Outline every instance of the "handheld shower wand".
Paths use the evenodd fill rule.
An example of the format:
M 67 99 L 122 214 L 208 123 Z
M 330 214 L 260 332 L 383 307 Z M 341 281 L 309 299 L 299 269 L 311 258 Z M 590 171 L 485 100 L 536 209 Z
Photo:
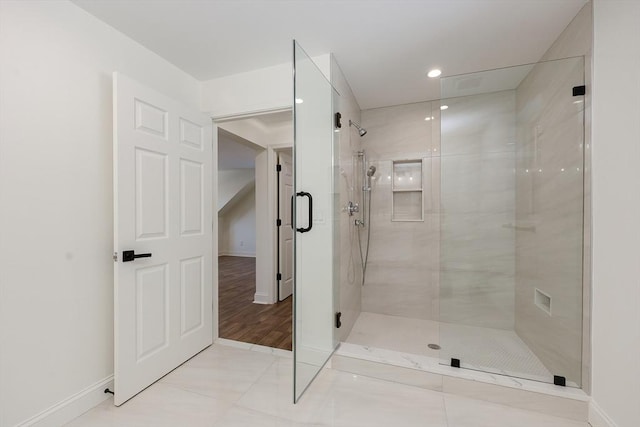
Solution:
M 364 191 L 371 191 L 371 182 L 372 178 L 376 171 L 376 167 L 372 165 L 372 166 L 369 167 L 366 173 L 367 179 L 367 185 L 364 189 L 366 190 Z

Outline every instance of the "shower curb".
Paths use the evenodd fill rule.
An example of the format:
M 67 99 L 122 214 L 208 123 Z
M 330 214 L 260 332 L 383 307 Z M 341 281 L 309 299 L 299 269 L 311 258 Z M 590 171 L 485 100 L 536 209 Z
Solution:
M 578 421 L 586 422 L 588 417 L 590 397 L 580 389 L 556 386 L 549 384 L 445 366 L 435 359 L 425 357 L 416 363 L 415 356 L 402 353 L 350 344 L 343 342 L 333 356 L 331 362 L 331 369 L 419 387 L 436 391 L 490 402 Z M 428 363 L 424 363 L 424 359 L 433 359 Z

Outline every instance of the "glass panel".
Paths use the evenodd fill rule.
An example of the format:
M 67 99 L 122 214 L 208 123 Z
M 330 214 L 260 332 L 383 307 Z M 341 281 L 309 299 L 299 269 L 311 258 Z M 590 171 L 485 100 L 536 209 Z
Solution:
M 298 400 L 331 355 L 336 346 L 334 335 L 334 269 L 333 260 L 334 224 L 333 200 L 335 196 L 333 189 L 334 174 L 333 161 L 333 99 L 336 95 L 329 82 L 311 59 L 298 44 L 294 42 L 294 182 L 296 194 L 295 211 L 295 227 L 299 230 L 295 235 L 294 328 L 294 402 Z M 299 232 L 303 228 L 312 228 L 307 232 Z M 308 213 L 312 207 L 312 219 Z
M 441 115 L 441 157 L 440 356 L 443 364 L 450 364 L 452 357 L 461 361 L 461 367 L 553 383 L 554 375 L 566 377 L 567 385 L 579 387 L 581 383 L 582 297 L 584 96 L 573 96 L 573 87 L 584 85 L 584 58 L 579 57 L 441 79 L 442 98 Z

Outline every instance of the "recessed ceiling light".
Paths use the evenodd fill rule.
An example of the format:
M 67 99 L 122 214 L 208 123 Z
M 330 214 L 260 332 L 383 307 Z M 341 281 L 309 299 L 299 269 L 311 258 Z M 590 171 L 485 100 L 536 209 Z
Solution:
M 295 100 L 296 104 L 300 104 L 304 102 L 303 99 L 297 98 Z
M 442 110 L 445 110 L 449 108 L 447 105 L 444 105 L 440 106 L 441 111 Z
M 431 69 L 427 74 L 428 77 L 433 78 L 440 76 L 442 72 L 441 71 L 440 69 Z

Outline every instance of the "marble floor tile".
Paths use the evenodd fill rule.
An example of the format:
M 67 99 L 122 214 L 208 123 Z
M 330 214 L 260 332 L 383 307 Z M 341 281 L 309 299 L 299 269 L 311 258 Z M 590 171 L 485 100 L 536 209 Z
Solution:
M 234 406 L 222 417 L 220 421 L 215 424 L 216 427 L 324 427 L 323 425 L 314 423 L 302 423 L 265 414 L 261 412 L 255 411 L 238 406 Z
M 300 423 L 350 427 L 365 426 L 369 427 L 394 425 L 408 426 L 439 426 L 446 427 L 443 402 L 440 394 L 422 389 L 328 369 L 323 370 L 296 405 L 291 403 L 291 388 L 290 375 L 279 373 L 283 368 L 290 372 L 291 367 L 290 363 L 276 363 L 269 370 L 238 402 L 239 406 Z
M 509 407 L 451 395 L 444 394 L 448 427 L 589 427 L 588 423 L 561 418 L 539 413 Z
M 214 346 L 206 349 L 160 380 L 160 382 L 178 388 L 222 400 L 233 402 L 237 401 L 266 370 L 277 360 L 277 356 L 257 351 L 249 351 L 229 346 Z
M 68 424 L 71 427 L 119 427 L 123 426 L 132 427 L 172 427 L 177 426 L 204 427 L 215 426 L 217 420 L 227 412 L 233 405 L 229 402 L 216 399 L 183 390 L 161 383 L 156 383 L 119 407 L 114 406 L 112 399 L 109 399 Z
M 325 400 L 329 398 L 328 394 L 335 372 L 330 370 L 323 370 L 311 386 L 318 392 L 311 394 L 307 392 L 301 402 L 295 405 L 293 403 L 293 361 L 289 359 L 280 359 L 274 363 L 268 369 L 237 402 L 238 406 L 260 412 L 272 416 L 286 419 L 302 423 L 308 423 L 317 422 L 321 415 L 321 411 Z
M 343 372 L 339 372 L 333 378 L 330 388 L 329 398 L 324 400 L 324 405 L 321 412 L 322 416 L 318 420 L 324 425 L 339 427 L 385 427 L 392 426 L 419 427 L 447 427 L 447 422 L 442 394 L 434 391 L 424 389 Z M 312 386 L 307 392 L 310 396 L 324 392 Z
M 215 345 L 175 370 L 172 375 L 153 385 L 120 407 L 113 406 L 113 400 L 109 399 L 68 424 L 73 427 L 152 426 L 278 427 L 483 427 L 587 427 L 587 424 L 425 389 L 362 376 L 327 368 L 323 369 L 296 405 L 292 404 L 293 364 L 292 358 L 244 349 Z

